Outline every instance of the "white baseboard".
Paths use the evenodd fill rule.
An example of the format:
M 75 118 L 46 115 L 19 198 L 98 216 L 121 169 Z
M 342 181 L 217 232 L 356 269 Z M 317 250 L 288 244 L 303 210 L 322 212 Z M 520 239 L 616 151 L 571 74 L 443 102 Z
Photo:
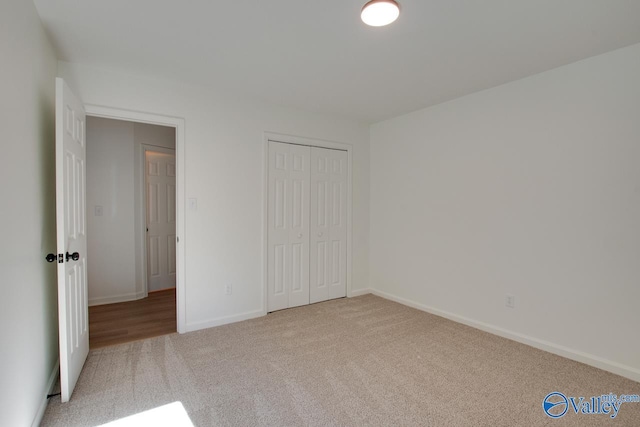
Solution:
M 124 302 L 137 300 L 146 297 L 145 292 L 136 292 L 134 293 L 124 294 L 105 297 L 101 297 L 93 298 L 89 299 L 88 304 L 89 306 L 93 306 Z
M 251 319 L 267 315 L 266 310 L 256 310 L 235 315 L 217 318 L 204 321 L 188 323 L 187 324 L 184 332 L 191 332 L 237 322 Z M 372 293 L 371 289 L 359 289 L 351 292 L 350 297 L 358 296 Z
M 355 297 L 363 295 L 372 293 L 372 290 L 368 288 L 364 288 L 366 289 L 362 289 L 352 290 L 349 296 L 350 297 Z
M 386 299 L 460 323 L 515 341 L 576 361 L 628 378 L 634 381 L 640 382 L 640 370 L 632 367 L 608 360 L 586 353 L 563 346 L 518 333 L 441 310 L 403 298 L 384 292 L 373 289 L 370 289 L 371 293 Z
M 259 317 L 266 315 L 266 312 L 263 310 L 255 310 L 257 311 L 252 311 L 229 316 L 212 319 L 198 322 L 187 323 L 185 332 L 191 332 L 199 330 L 223 325 L 251 319 Z
M 48 380 L 46 388 L 42 397 L 41 403 L 38 409 L 38 411 L 32 422 L 32 427 L 38 427 L 41 423 L 48 403 L 47 394 L 53 393 L 52 392 L 59 374 L 59 358 L 54 365 L 54 367 Z

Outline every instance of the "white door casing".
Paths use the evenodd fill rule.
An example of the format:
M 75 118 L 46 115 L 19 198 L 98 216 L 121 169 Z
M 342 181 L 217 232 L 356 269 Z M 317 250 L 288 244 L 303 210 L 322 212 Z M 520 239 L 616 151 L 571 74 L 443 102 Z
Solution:
M 346 296 L 347 258 L 347 152 L 338 150 L 311 147 L 311 155 L 310 256 L 310 303 L 314 303 Z
M 269 142 L 268 200 L 268 293 L 267 310 L 272 311 L 309 304 L 309 220 L 310 151 L 309 147 L 273 142 Z
M 151 291 L 175 287 L 176 283 L 176 162 L 173 150 L 167 150 L 162 152 L 145 150 L 146 203 L 147 251 L 147 290 Z
M 178 334 L 191 331 L 186 319 L 186 262 L 184 238 L 186 229 L 185 218 L 186 207 L 185 202 L 185 178 L 186 174 L 185 151 L 186 140 L 185 131 L 185 120 L 181 118 L 103 106 L 85 104 L 85 111 L 90 116 L 152 124 L 176 128 L 176 149 L 177 175 L 176 179 L 177 191 L 176 216 L 177 220 L 177 235 L 176 239 L 177 247 L 176 313 Z M 139 222 L 136 222 L 136 233 L 141 236 L 141 247 L 145 247 L 143 232 L 145 232 L 145 213 L 142 206 L 139 210 Z M 141 199 L 144 198 L 144 166 L 140 172 L 140 189 Z M 146 273 L 146 254 L 141 249 L 140 262 Z M 144 153 L 141 154 L 141 163 L 144 158 Z
M 68 402 L 81 372 L 89 350 L 87 274 L 86 197 L 86 155 L 85 116 L 84 107 L 62 79 L 56 78 L 56 211 L 58 267 L 58 299 L 61 402 Z M 80 256 L 77 260 L 72 259 L 75 252 Z

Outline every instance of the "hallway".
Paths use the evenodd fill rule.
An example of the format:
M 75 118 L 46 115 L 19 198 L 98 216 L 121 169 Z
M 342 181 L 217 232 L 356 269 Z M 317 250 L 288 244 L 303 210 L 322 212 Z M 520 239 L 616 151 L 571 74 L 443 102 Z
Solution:
M 149 293 L 147 298 L 134 301 L 89 307 L 89 334 L 90 348 L 92 349 L 168 334 L 176 332 L 176 295 L 175 288 Z

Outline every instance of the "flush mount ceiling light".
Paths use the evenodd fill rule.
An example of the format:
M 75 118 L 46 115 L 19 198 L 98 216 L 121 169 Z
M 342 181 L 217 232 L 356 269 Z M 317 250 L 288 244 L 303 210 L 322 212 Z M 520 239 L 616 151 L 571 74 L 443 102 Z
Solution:
M 363 6 L 361 13 L 361 18 L 364 23 L 371 26 L 385 26 L 395 21 L 399 15 L 399 6 L 397 2 L 393 0 L 371 0 Z

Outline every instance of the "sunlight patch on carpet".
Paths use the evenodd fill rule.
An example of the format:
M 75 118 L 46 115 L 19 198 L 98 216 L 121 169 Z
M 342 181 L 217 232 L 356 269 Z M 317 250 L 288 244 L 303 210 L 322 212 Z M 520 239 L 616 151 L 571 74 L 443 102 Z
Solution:
M 163 426 L 180 427 L 194 427 L 194 426 L 185 409 L 181 402 L 177 401 L 172 403 L 139 413 L 104 424 L 100 427 L 125 427 L 154 426 L 159 427 Z

